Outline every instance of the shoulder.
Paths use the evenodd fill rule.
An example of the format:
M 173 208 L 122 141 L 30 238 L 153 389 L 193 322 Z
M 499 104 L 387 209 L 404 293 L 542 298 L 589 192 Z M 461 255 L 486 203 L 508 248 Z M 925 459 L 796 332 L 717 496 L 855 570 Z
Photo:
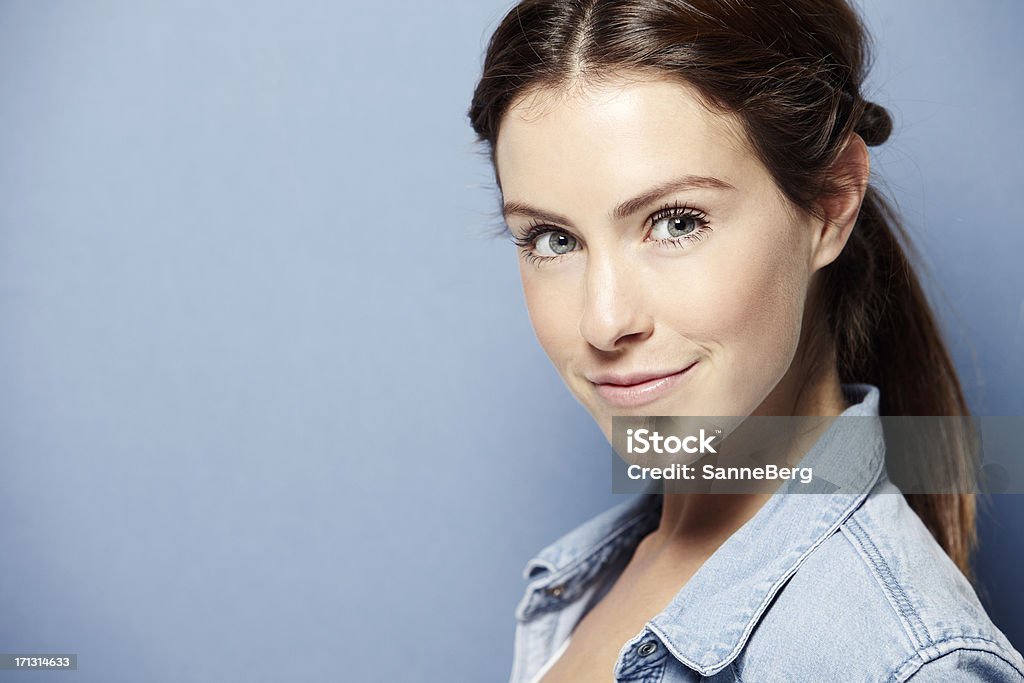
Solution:
M 841 673 L 845 680 L 886 681 L 978 680 L 1024 681 L 1024 660 L 990 620 L 969 582 L 943 551 L 897 489 L 884 479 L 849 518 L 808 555 L 762 616 L 736 666 L 754 681 L 758 672 L 778 671 L 784 665 L 801 680 L 831 680 Z

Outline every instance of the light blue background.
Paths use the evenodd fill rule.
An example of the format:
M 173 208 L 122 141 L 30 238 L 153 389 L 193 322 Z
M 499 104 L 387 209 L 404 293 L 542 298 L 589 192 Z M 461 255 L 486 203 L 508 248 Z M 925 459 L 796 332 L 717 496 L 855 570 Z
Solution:
M 564 388 L 534 339 L 523 307 L 512 245 L 487 236 L 497 224 L 491 173 L 465 117 L 488 35 L 510 3 L 476 0 L 441 3 L 6 1 L 0 11 L 0 652 L 78 652 L 77 674 L 1 674 L 0 680 L 119 681 L 495 681 L 507 678 L 521 568 L 534 551 L 611 502 L 604 438 Z M 1024 413 L 1024 281 L 1021 231 L 1023 6 L 1013 1 L 871 0 L 866 8 L 879 45 L 872 94 L 895 113 L 898 133 L 874 158 L 929 260 L 959 366 L 976 411 L 987 414 Z M 1019 585 L 1024 498 L 999 497 L 983 525 L 980 575 L 992 616 L 1020 648 L 1024 643 L 1024 597 Z

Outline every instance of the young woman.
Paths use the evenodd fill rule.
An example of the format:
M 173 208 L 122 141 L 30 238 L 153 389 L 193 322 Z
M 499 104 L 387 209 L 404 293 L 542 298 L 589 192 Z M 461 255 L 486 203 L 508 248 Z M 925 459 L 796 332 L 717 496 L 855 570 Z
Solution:
M 893 214 L 869 182 L 868 146 L 884 143 L 892 127 L 886 111 L 860 94 L 867 63 L 865 30 L 844 0 L 524 0 L 509 12 L 491 39 L 468 116 L 489 150 L 509 231 L 517 246 L 527 307 L 538 339 L 568 387 L 611 440 L 613 415 L 787 416 L 968 415 L 959 380 L 923 293 L 905 255 L 904 238 Z M 512 681 L 1024 681 L 1024 661 L 988 618 L 966 577 L 975 530 L 972 493 L 900 495 L 883 467 L 884 435 L 880 428 L 854 439 L 829 438 L 816 450 L 867 464 L 856 471 L 862 494 L 643 494 L 609 510 L 547 547 L 527 565 L 528 590 L 518 609 Z M 920 445 L 936 467 L 955 472 L 969 454 L 957 437 Z

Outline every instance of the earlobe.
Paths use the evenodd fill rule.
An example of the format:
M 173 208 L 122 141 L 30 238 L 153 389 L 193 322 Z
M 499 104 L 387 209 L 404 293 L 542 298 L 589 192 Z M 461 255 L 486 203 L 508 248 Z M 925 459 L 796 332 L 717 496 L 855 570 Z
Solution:
M 866 145 L 859 135 L 851 134 L 830 169 L 834 190 L 819 201 L 822 220 L 816 222 L 816 232 L 811 267 L 813 272 L 830 264 L 839 256 L 854 228 L 868 185 L 870 173 L 870 159 Z

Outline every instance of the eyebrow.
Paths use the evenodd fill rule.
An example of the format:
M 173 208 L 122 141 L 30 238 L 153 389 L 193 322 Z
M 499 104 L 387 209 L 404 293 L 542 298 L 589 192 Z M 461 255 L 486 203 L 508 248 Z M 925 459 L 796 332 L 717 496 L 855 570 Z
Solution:
M 724 190 L 735 190 L 734 186 L 722 180 L 713 177 L 692 175 L 686 175 L 660 184 L 641 194 L 618 205 L 611 213 L 612 218 L 619 220 L 630 216 L 657 200 L 672 193 L 690 189 L 701 188 Z M 506 219 L 512 215 L 520 215 L 548 222 L 571 225 L 571 221 L 564 217 L 554 213 L 533 207 L 525 203 L 517 201 L 508 201 L 503 203 L 502 214 Z

